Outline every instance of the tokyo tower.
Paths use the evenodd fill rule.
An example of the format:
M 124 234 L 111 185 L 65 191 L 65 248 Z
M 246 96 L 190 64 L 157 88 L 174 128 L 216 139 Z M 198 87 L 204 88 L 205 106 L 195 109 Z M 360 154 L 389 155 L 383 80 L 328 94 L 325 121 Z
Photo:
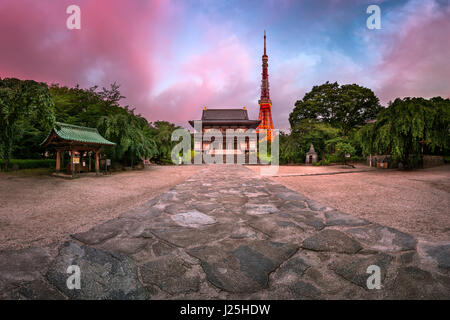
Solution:
M 259 116 L 260 124 L 257 128 L 257 132 L 265 133 L 267 129 L 267 140 L 272 141 L 274 137 L 272 131 L 273 128 L 274 130 L 271 112 L 272 103 L 270 99 L 269 91 L 268 70 L 268 57 L 266 53 L 266 34 L 264 30 L 264 53 L 262 57 L 262 72 L 261 95 L 260 99 L 258 102 L 260 109 Z

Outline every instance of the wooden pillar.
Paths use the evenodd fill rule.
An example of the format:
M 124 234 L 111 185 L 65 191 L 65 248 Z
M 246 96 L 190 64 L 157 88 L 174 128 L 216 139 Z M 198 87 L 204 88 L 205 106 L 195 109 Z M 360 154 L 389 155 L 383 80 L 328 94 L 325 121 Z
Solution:
M 71 163 L 70 165 L 72 176 L 74 176 L 74 172 L 75 168 L 73 161 L 74 163 L 74 150 L 71 150 L 71 161 L 70 159 Z
M 61 162 L 61 155 L 60 151 L 57 151 L 56 160 L 56 172 L 60 173 L 58 172 L 60 172 Z
M 95 166 L 96 172 L 98 175 L 100 171 L 99 168 L 99 151 L 98 149 L 95 153 Z

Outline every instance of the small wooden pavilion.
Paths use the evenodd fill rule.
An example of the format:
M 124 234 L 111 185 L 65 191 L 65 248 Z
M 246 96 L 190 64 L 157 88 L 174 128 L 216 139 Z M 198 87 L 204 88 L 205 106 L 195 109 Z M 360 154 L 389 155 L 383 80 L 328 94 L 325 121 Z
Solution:
M 73 176 L 76 171 L 81 171 L 81 167 L 85 167 L 85 163 L 81 161 L 82 157 L 92 153 L 95 153 L 95 170 L 98 174 L 100 170 L 99 159 L 99 155 L 105 146 L 113 146 L 116 144 L 103 138 L 96 128 L 92 128 L 56 122 L 54 127 L 46 139 L 41 145 L 44 147 L 53 146 L 57 150 L 56 163 L 56 172 L 59 173 L 61 169 L 61 156 L 66 152 L 70 152 L 70 163 L 67 168 L 67 169 Z M 90 170 L 90 160 L 89 162 L 89 172 Z

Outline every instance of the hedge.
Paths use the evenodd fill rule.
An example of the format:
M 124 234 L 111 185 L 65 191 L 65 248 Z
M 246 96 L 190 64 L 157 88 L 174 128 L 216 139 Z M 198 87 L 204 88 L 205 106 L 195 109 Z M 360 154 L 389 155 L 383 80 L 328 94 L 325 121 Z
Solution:
M 12 169 L 14 165 L 17 165 L 19 169 L 23 169 L 44 168 L 55 168 L 56 166 L 56 159 L 11 159 L 9 165 L 9 169 Z M 5 161 L 2 159 L 0 159 L 0 169 L 4 169 L 5 165 Z

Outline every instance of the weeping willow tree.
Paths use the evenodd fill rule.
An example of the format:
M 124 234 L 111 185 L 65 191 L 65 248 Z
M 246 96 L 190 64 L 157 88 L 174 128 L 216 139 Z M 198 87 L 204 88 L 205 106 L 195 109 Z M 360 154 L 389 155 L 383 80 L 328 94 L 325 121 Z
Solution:
M 153 127 L 151 130 L 153 138 L 158 146 L 158 153 L 157 157 L 160 162 L 171 162 L 171 152 L 174 147 L 179 141 L 171 141 L 172 132 L 180 127 L 166 121 L 157 121 L 153 123 Z
M 107 139 L 116 143 L 116 145 L 110 151 L 111 156 L 116 159 L 120 160 L 124 163 L 130 163 L 132 167 L 137 161 L 143 158 L 151 158 L 157 154 L 158 154 L 158 148 L 150 130 L 150 126 L 144 117 L 134 115 L 132 111 L 128 111 L 127 113 L 117 114 L 101 117 L 98 122 L 98 126 L 100 131 Z
M 301 162 L 302 155 L 300 146 L 298 141 L 297 141 L 289 134 L 283 133 L 285 132 L 280 132 L 280 139 L 279 146 L 280 150 L 279 155 L 280 159 L 280 163 L 284 164 L 291 163 Z
M 20 140 L 23 135 L 24 122 L 28 119 L 35 119 L 35 126 L 41 129 L 41 131 L 48 131 L 52 127 L 55 120 L 54 111 L 54 104 L 46 84 L 37 82 L 30 80 L 23 81 L 13 78 L 0 79 L 0 153 L 5 160 L 5 167 L 7 170 L 13 149 Z
M 386 154 L 390 154 L 395 161 L 399 161 L 409 168 L 415 166 L 423 154 L 422 150 L 425 146 L 430 152 L 434 152 L 438 148 L 442 152 L 448 152 L 450 145 L 450 100 L 436 97 L 428 100 L 423 98 L 411 98 L 397 99 L 386 108 L 380 112 L 375 123 L 367 125 L 360 129 L 358 134 L 362 149 L 365 156 L 371 153 Z

